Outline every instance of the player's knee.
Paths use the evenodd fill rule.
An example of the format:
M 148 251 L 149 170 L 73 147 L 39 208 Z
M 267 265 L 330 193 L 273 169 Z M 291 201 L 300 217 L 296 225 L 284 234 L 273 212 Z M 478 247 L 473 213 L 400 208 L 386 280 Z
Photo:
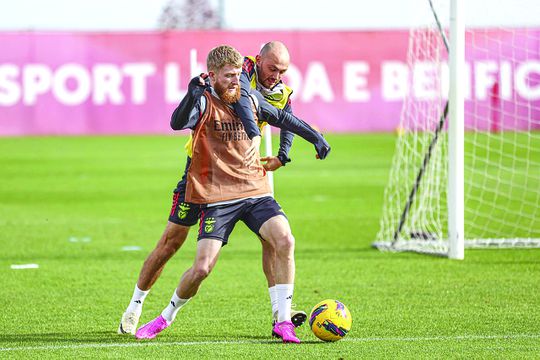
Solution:
M 211 271 L 211 267 L 209 265 L 205 264 L 197 264 L 193 267 L 192 272 L 192 274 L 195 279 L 200 282 L 201 281 L 205 279 L 209 275 Z
M 287 232 L 279 236 L 276 240 L 276 252 L 281 254 L 285 253 L 289 253 L 293 251 L 294 251 L 294 247 L 295 241 L 294 237 L 291 232 Z

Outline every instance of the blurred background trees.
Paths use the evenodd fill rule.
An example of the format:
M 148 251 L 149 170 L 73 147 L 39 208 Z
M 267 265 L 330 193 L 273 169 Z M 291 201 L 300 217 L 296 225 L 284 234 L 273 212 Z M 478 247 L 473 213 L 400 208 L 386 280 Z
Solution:
M 177 29 L 197 30 L 204 29 L 219 29 L 223 28 L 223 17 L 221 13 L 223 6 L 223 1 L 197 0 L 170 0 L 164 7 L 159 19 L 159 28 L 164 30 Z

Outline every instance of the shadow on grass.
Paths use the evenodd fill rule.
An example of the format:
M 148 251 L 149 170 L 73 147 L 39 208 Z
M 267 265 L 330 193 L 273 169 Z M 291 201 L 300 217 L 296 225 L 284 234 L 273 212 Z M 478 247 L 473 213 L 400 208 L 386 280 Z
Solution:
M 0 334 L 0 345 L 17 344 L 25 344 L 30 343 L 34 345 L 39 344 L 48 345 L 53 344 L 60 345 L 82 343 L 106 343 L 127 342 L 135 338 L 121 336 L 109 331 L 98 331 L 94 332 L 68 333 L 69 332 L 46 333 L 9 334 Z
M 63 332 L 51 333 L 4 334 L 0 334 L 0 348 L 4 348 L 15 347 L 23 345 L 30 346 L 66 346 L 70 345 L 74 346 L 82 344 L 118 344 L 129 343 L 146 344 L 163 342 L 168 343 L 201 343 L 232 343 L 268 345 L 282 345 L 282 341 L 266 336 L 249 335 L 230 338 L 225 338 L 221 335 L 214 336 L 209 334 L 199 335 L 189 334 L 191 335 L 164 334 L 156 339 L 150 340 L 138 340 L 131 336 L 122 336 L 110 331 L 95 331 L 97 332 L 74 333 Z M 303 344 L 324 344 L 323 342 L 315 340 L 302 341 Z

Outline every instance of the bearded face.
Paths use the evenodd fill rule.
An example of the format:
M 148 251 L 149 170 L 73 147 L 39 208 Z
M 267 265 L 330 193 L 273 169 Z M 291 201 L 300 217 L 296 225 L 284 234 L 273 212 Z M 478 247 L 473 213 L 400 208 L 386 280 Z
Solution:
M 216 83 L 214 87 L 217 94 L 222 101 L 228 104 L 232 104 L 236 102 L 240 99 L 241 94 L 240 92 L 240 88 L 239 84 L 233 85 L 235 84 L 230 84 L 229 86 Z
M 221 100 L 228 104 L 234 103 L 238 101 L 240 97 L 240 75 L 242 70 L 241 67 L 237 67 L 230 65 L 226 65 L 219 70 L 215 72 L 209 72 L 211 83 L 214 89 Z

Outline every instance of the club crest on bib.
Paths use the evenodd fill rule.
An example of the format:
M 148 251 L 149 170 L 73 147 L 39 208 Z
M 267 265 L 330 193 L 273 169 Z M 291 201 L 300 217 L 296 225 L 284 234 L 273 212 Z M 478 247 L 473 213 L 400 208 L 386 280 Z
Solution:
M 205 222 L 205 226 L 204 228 L 206 233 L 210 233 L 214 231 L 214 225 L 216 221 L 215 218 L 211 217 L 207 218 L 206 217 L 204 224 Z
M 186 217 L 190 209 L 190 204 L 186 203 L 182 203 L 179 205 L 178 216 L 181 219 L 187 218 Z

